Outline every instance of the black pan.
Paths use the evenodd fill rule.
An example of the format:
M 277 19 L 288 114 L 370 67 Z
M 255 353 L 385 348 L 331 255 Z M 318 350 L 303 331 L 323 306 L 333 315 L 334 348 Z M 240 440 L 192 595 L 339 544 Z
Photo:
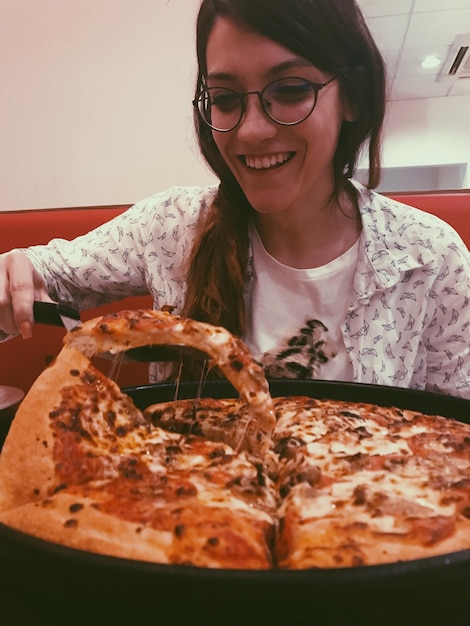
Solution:
M 333 570 L 281 571 L 221 571 L 182 566 L 167 566 L 107 557 L 70 549 L 34 538 L 0 525 L 0 564 L 4 582 L 0 583 L 0 626 L 6 626 L 127 625 L 217 624 L 268 625 L 312 624 L 330 626 L 409 626 L 470 624 L 470 550 L 432 558 L 394 564 Z M 438 414 L 470 423 L 470 401 L 428 393 L 386 387 L 315 381 L 271 381 L 272 395 L 296 395 L 370 402 Z M 174 398 L 175 390 L 172 385 L 153 385 L 126 390 L 139 407 Z M 226 397 L 236 395 L 227 381 L 206 382 L 202 395 L 214 397 Z M 179 388 L 178 397 L 194 397 L 198 385 L 184 384 Z

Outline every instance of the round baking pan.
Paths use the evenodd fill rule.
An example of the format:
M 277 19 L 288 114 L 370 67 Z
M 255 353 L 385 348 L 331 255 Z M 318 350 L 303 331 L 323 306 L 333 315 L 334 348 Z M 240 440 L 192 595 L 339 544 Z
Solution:
M 5 626 L 125 625 L 224 624 L 276 625 L 305 624 L 332 626 L 404 626 L 468 624 L 470 619 L 470 550 L 430 558 L 384 565 L 330 570 L 278 571 L 238 571 L 205 569 L 188 566 L 169 566 L 109 557 L 72 549 L 37 539 L 0 524 L 0 562 L 4 576 L 0 589 L 0 625 Z M 312 397 L 368 402 L 386 406 L 396 406 L 470 422 L 470 401 L 438 394 L 386 387 L 317 381 L 280 380 L 270 382 L 272 395 L 306 395 Z M 153 385 L 126 389 L 138 407 L 144 408 L 151 403 L 175 399 L 174 385 Z M 227 381 L 209 381 L 204 386 L 200 395 L 219 398 L 237 395 Z M 192 398 L 198 393 L 198 384 L 186 383 L 178 387 L 178 398 Z

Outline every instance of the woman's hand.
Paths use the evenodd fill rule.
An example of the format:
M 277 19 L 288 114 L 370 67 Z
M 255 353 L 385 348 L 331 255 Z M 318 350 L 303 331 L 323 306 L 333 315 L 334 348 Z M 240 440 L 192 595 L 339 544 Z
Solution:
M 9 334 L 21 334 L 24 339 L 32 336 L 33 321 L 33 304 L 34 300 L 50 301 L 46 287 L 43 279 L 23 252 L 17 250 L 0 254 L 0 329 Z

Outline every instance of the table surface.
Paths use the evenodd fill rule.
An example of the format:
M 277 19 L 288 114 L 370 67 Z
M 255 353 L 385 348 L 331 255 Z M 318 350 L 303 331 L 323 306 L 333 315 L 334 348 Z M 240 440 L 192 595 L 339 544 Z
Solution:
M 21 389 L 15 387 L 7 386 L 0 385 L 0 411 L 11 407 L 19 403 L 23 398 L 25 394 Z

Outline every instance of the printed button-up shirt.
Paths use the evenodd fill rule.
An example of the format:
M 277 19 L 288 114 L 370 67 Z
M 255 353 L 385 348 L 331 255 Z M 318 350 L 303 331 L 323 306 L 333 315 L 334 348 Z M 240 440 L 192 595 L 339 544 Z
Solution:
M 439 218 L 389 199 L 355 183 L 358 188 L 362 227 L 358 264 L 352 290 L 353 296 L 343 327 L 343 338 L 353 366 L 354 380 L 358 382 L 431 390 L 470 398 L 470 253 L 456 232 Z M 173 305 L 176 313 L 181 311 L 186 291 L 186 263 L 198 222 L 207 211 L 216 192 L 216 187 L 174 187 L 144 200 L 104 225 L 72 241 L 54 239 L 49 244 L 27 248 L 26 253 L 45 280 L 51 297 L 55 300 L 73 303 L 82 310 L 132 295 L 152 293 L 154 308 Z
M 354 296 L 344 324 L 344 339 L 351 356 L 357 381 L 445 392 L 453 395 L 470 397 L 470 254 L 464 243 L 453 229 L 436 217 L 401 204 L 360 187 L 360 206 L 363 227 L 359 261 L 353 288 Z

